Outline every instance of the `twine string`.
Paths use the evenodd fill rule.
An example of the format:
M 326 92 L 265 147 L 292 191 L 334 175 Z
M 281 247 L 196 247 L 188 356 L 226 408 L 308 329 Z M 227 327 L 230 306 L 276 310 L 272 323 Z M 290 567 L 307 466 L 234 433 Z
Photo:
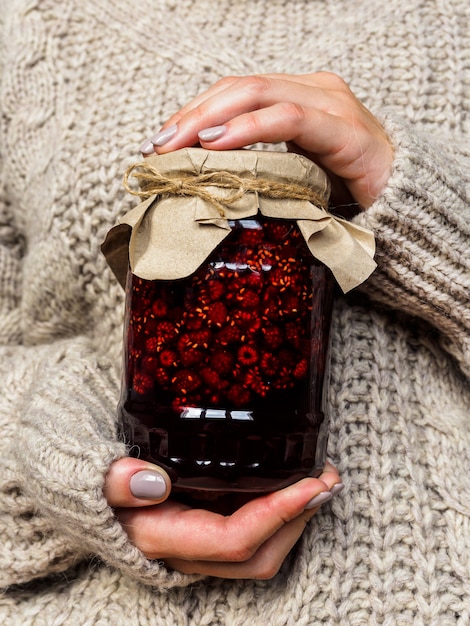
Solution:
M 163 175 L 149 163 L 144 162 L 134 164 L 128 167 L 124 175 L 123 184 L 126 190 L 131 194 L 146 199 L 154 195 L 160 196 L 166 195 L 199 197 L 216 208 L 221 217 L 225 218 L 224 206 L 233 204 L 247 192 L 255 192 L 265 197 L 273 199 L 291 199 L 308 201 L 320 208 L 327 209 L 327 203 L 326 198 L 308 187 L 292 183 L 287 183 L 260 178 L 251 178 L 239 176 L 226 171 L 220 171 L 203 174 L 183 175 L 176 177 Z M 222 198 L 211 193 L 208 186 L 232 191 Z M 132 177 L 139 183 L 139 189 L 133 188 L 129 182 Z

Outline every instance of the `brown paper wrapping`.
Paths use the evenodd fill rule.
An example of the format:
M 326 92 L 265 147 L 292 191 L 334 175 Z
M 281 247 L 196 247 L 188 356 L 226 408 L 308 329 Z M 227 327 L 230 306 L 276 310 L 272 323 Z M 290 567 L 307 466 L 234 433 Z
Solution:
M 129 262 L 133 273 L 144 279 L 175 280 L 191 275 L 231 231 L 229 221 L 253 217 L 259 212 L 267 217 L 295 220 L 313 256 L 330 268 L 342 290 L 346 292 L 364 282 L 376 267 L 373 257 L 375 252 L 374 236 L 370 231 L 335 216 L 306 199 L 273 198 L 257 191 L 246 191 L 233 201 L 234 190 L 208 185 L 203 189 L 216 199 L 218 206 L 197 195 L 187 195 L 182 188 L 170 194 L 152 195 L 121 218 L 118 225 L 112 228 L 102 246 L 103 253 L 120 282 L 124 284 Z M 162 155 L 147 158 L 144 165 L 153 167 L 161 176 L 177 180 L 218 172 L 228 172 L 246 180 L 265 179 L 290 185 L 295 184 L 316 192 L 326 206 L 330 190 L 328 178 L 324 172 L 308 159 L 298 154 L 248 150 L 223 151 L 210 151 L 199 148 L 188 148 Z

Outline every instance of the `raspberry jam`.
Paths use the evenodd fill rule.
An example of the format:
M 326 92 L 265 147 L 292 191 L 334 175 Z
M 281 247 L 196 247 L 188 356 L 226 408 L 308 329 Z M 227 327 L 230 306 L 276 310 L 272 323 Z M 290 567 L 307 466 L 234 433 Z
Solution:
M 190 277 L 172 281 L 144 280 L 128 272 L 124 371 L 120 409 L 125 440 L 132 445 L 130 453 L 165 467 L 173 480 L 173 491 L 264 492 L 279 489 L 305 476 L 319 475 L 324 464 L 327 432 L 324 402 L 333 283 L 329 270 L 312 256 L 294 222 L 259 217 L 230 223 L 232 231 L 199 269 Z

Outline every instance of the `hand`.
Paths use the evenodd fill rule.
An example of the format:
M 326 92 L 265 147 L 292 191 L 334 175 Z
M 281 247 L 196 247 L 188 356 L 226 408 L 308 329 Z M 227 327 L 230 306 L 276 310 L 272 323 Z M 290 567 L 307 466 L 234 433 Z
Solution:
M 276 574 L 287 555 L 301 535 L 306 525 L 322 503 L 341 490 L 342 486 L 337 470 L 328 462 L 320 478 L 306 478 L 283 490 L 253 499 L 228 516 L 203 509 L 196 509 L 180 502 L 167 499 L 171 488 L 168 477 L 162 469 L 137 459 L 125 458 L 113 463 L 107 476 L 104 491 L 109 504 L 116 508 L 116 514 L 132 541 L 148 558 L 162 560 L 171 568 L 186 573 L 196 573 L 218 577 L 268 579 Z M 151 499 L 152 483 L 157 486 L 157 498 Z M 145 477 L 154 472 L 154 476 L 145 487 Z M 140 498 L 132 493 L 131 486 L 135 489 Z
M 384 128 L 353 94 L 347 85 L 339 76 L 325 72 L 306 75 L 283 75 L 279 74 L 224 78 L 189 103 L 167 121 L 160 132 L 142 145 L 141 150 L 145 156 L 155 151 L 160 154 L 200 143 L 205 149 L 224 150 L 238 148 L 258 142 L 274 143 L 286 142 L 291 150 L 304 154 L 345 185 L 354 200 L 363 208 L 369 207 L 382 191 L 391 173 L 393 150 Z

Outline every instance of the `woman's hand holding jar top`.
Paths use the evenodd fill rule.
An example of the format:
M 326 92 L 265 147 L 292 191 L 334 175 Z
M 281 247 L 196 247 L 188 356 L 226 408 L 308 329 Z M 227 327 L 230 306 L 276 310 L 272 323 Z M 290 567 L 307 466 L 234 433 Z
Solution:
M 344 81 L 337 75 L 326 72 L 304 75 L 266 75 L 224 78 L 189 103 L 167 121 L 160 131 L 140 147 L 145 157 L 155 152 L 161 154 L 200 143 L 205 149 L 224 150 L 235 149 L 258 142 L 274 143 L 286 142 L 291 150 L 304 154 L 345 186 L 354 200 L 364 209 L 368 208 L 382 191 L 391 173 L 393 149 L 385 131 L 379 122 L 354 95 Z

